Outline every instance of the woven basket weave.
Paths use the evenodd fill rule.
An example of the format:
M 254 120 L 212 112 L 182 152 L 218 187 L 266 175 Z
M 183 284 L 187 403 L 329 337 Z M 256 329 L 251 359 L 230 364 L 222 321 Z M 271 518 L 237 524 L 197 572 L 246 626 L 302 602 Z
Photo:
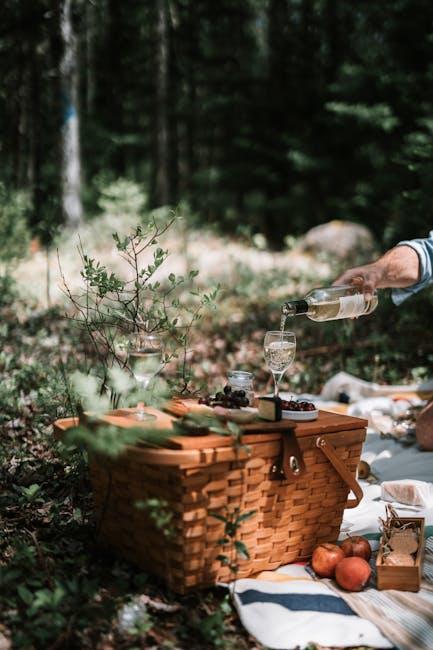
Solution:
M 183 593 L 192 588 L 202 587 L 233 579 L 228 568 L 215 558 L 220 554 L 232 555 L 233 549 L 216 543 L 224 536 L 224 524 L 211 513 L 225 514 L 239 508 L 241 512 L 255 510 L 256 514 L 241 524 L 236 537 L 248 547 L 250 560 L 239 560 L 238 577 L 245 577 L 263 570 L 274 569 L 283 564 L 309 558 L 315 545 L 321 541 L 334 542 L 338 536 L 350 486 L 356 492 L 355 506 L 363 495 L 354 479 L 365 434 L 365 421 L 340 415 L 322 413 L 316 423 L 299 424 L 295 433 L 277 431 L 256 434 L 246 431 L 242 441 L 249 447 L 237 449 L 227 442 L 222 446 L 206 449 L 151 449 L 143 447 L 128 447 L 125 453 L 113 460 L 98 456 L 91 457 L 90 468 L 95 504 L 100 523 L 100 542 L 148 571 L 162 576 L 174 591 Z M 138 509 L 135 503 L 150 498 L 163 499 L 173 514 L 172 523 L 176 533 L 168 538 L 156 527 L 148 510 Z M 288 468 L 282 441 L 289 434 L 297 445 L 303 471 L 296 465 L 291 477 L 285 478 L 278 459 Z

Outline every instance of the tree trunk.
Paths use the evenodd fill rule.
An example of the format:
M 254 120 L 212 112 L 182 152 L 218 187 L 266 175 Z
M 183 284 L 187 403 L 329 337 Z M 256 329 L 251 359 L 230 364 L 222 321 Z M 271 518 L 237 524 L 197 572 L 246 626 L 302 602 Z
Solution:
M 95 39 L 97 32 L 97 16 L 96 5 L 92 2 L 87 2 L 86 7 L 86 29 L 85 33 L 86 51 L 86 112 L 88 116 L 92 116 L 94 108 L 96 89 L 95 73 L 96 69 L 95 54 Z
M 169 74 L 169 50 L 168 13 L 166 0 L 156 0 L 156 63 L 155 96 L 156 120 L 156 151 L 155 198 L 157 205 L 168 205 L 172 199 L 172 190 L 170 180 L 170 162 L 169 139 L 170 132 L 168 114 Z
M 41 172 L 42 156 L 40 135 L 42 130 L 42 126 L 40 100 L 40 64 L 36 41 L 32 40 L 30 50 L 30 62 L 29 60 L 30 71 L 29 84 L 30 82 L 28 107 L 29 121 L 29 145 L 27 175 L 32 197 L 32 210 L 30 224 L 34 230 L 38 226 L 41 220 L 42 205 L 43 201 L 42 192 Z
M 190 2 L 188 19 L 190 38 L 188 53 L 187 81 L 188 93 L 188 109 L 186 119 L 186 174 L 187 178 L 186 187 L 190 195 L 193 193 L 193 179 L 197 168 L 196 153 L 197 102 L 197 94 L 195 68 L 198 57 L 198 49 L 197 45 L 198 39 L 197 16 L 197 8 L 194 2 Z
M 29 66 L 28 65 L 28 48 L 26 43 L 19 44 L 18 71 L 18 77 L 16 89 L 16 95 L 14 117 L 15 115 L 14 164 L 14 180 L 17 188 L 22 188 L 26 186 L 26 174 L 25 170 L 26 152 L 27 124 L 28 112 L 27 107 Z
M 61 89 L 63 102 L 63 109 L 61 135 L 61 146 L 62 206 L 64 221 L 69 228 L 77 228 L 80 224 L 82 217 L 81 186 L 81 168 L 79 128 L 78 93 L 78 62 L 77 41 L 72 22 L 72 0 L 60 0 L 60 30 L 63 48 L 60 64 Z
M 124 14 L 128 11 L 125 7 L 128 3 L 122 2 L 122 0 L 108 0 L 107 4 L 108 18 L 108 25 L 106 47 L 107 45 L 107 59 L 109 76 L 106 80 L 105 92 L 109 105 L 107 125 L 115 142 L 110 159 L 110 163 L 116 174 L 122 177 L 126 172 L 126 162 L 125 147 L 123 141 L 125 130 L 126 113 L 124 105 L 127 100 L 127 87 L 125 83 L 125 79 L 129 73 L 122 64 L 122 54 L 128 46 L 127 27 Z
M 267 163 L 271 172 L 266 188 L 267 202 L 263 231 L 269 243 L 276 248 L 281 247 L 281 225 L 287 220 L 281 200 L 288 194 L 290 186 L 290 167 L 287 156 L 287 144 L 281 135 L 291 131 L 293 127 L 291 114 L 289 109 L 296 101 L 296 94 L 293 90 L 292 68 L 290 59 L 292 43 L 289 9 L 286 0 L 270 0 L 268 7 L 267 35 L 268 65 L 266 90 L 267 103 L 265 123 L 266 143 L 268 151 L 272 151 L 272 156 L 268 158 Z

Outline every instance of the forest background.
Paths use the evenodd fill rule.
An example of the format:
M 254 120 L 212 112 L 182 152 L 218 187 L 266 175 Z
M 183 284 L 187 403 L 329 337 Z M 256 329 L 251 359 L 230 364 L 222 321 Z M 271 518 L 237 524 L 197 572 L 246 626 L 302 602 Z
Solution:
M 8 191 L 27 190 L 30 200 L 28 223 L 33 232 L 43 231 L 49 237 L 54 224 L 73 224 L 95 213 L 98 185 L 121 176 L 137 181 L 144 188 L 150 207 L 187 201 L 200 224 L 211 224 L 237 236 L 262 232 L 273 247 L 281 248 L 286 234 L 299 235 L 312 226 L 332 218 L 358 221 L 368 226 L 386 247 L 403 237 L 424 235 L 432 219 L 431 151 L 433 86 L 432 4 L 426 0 L 394 0 L 355 2 L 332 0 L 159 0 L 144 2 L 109 0 L 4 0 L 1 10 L 0 49 L 0 153 L 1 179 Z

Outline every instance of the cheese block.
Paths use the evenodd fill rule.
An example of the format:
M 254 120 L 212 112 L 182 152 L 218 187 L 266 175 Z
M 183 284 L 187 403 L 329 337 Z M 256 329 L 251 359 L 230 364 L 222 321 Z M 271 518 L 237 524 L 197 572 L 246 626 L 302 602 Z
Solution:
M 260 397 L 258 400 L 258 413 L 259 417 L 265 420 L 272 421 L 280 421 L 282 418 L 282 408 L 281 399 L 278 397 Z

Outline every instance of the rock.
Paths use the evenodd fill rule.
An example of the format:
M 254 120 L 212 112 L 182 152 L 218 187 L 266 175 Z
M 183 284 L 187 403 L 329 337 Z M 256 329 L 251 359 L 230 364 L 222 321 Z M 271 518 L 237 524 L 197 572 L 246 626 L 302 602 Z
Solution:
M 10 640 L 11 639 L 6 636 L 0 630 L 0 650 L 10 650 L 12 649 L 12 645 Z M 6 631 L 6 628 L 2 625 L 0 625 L 2 629 Z
M 334 220 L 315 227 L 309 230 L 300 241 L 299 247 L 301 251 L 307 252 L 318 253 L 322 252 L 331 255 L 339 260 L 348 260 L 357 264 L 370 261 L 374 258 L 376 251 L 376 247 L 374 238 L 371 232 L 363 225 L 351 222 Z

